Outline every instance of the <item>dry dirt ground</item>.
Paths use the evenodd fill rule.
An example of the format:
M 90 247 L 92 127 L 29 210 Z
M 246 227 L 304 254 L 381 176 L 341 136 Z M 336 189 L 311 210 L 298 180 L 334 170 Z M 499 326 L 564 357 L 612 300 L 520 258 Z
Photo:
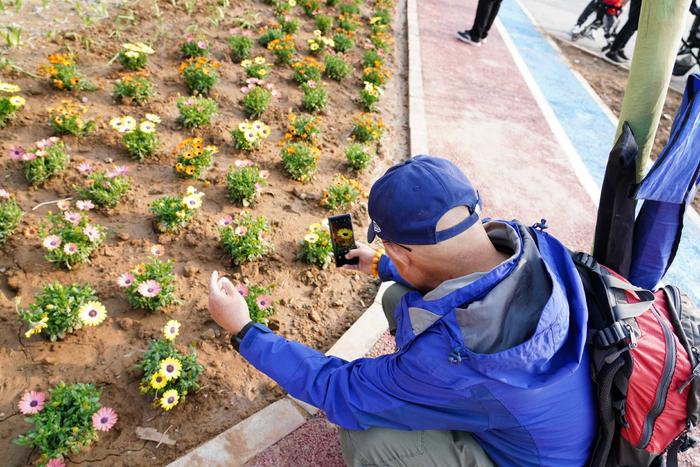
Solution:
M 282 171 L 277 143 L 283 137 L 290 108 L 299 113 L 301 94 L 289 68 L 275 66 L 269 79 L 282 93 L 262 118 L 273 130 L 263 149 L 249 156 L 233 149 L 228 131 L 244 119 L 240 102 L 245 76 L 241 67 L 230 60 L 226 40 L 237 16 L 257 12 L 261 23 L 274 19 L 271 5 L 250 0 L 154 1 L 118 2 L 103 11 L 110 17 L 78 21 L 71 2 L 55 2 L 41 10 L 39 2 L 27 2 L 19 12 L 4 11 L 1 18 L 23 24 L 24 45 L 5 54 L 19 68 L 34 72 L 50 53 L 69 50 L 77 53 L 80 70 L 101 87 L 98 91 L 67 94 L 51 89 L 46 82 L 6 68 L 1 79 L 19 84 L 28 103 L 13 123 L 0 132 L 2 153 L 16 144 L 28 145 L 51 134 L 46 109 L 65 99 L 83 99 L 99 125 L 95 134 L 81 139 L 65 137 L 73 159 L 67 171 L 40 189 L 29 188 L 17 162 L 0 157 L 0 186 L 15 194 L 26 214 L 18 231 L 0 251 L 0 466 L 25 465 L 36 456 L 30 449 L 15 445 L 13 440 L 30 427 L 16 409 L 21 394 L 30 389 L 45 389 L 59 381 L 95 383 L 103 391 L 102 403 L 117 410 L 120 422 L 89 449 L 69 458 L 71 463 L 120 466 L 163 465 L 253 413 L 284 394 L 276 384 L 249 366 L 230 346 L 228 337 L 210 320 L 206 305 L 206 283 L 211 270 L 225 271 L 235 280 L 274 286 L 277 312 L 269 325 L 282 335 L 326 351 L 371 302 L 378 286 L 373 280 L 335 270 L 311 267 L 296 260 L 299 244 L 309 224 L 330 215 L 319 203 L 321 192 L 337 173 L 357 177 L 365 188 L 394 160 L 407 155 L 405 29 L 400 18 L 395 23 L 396 48 L 388 60 L 394 74 L 387 87 L 379 108 L 388 127 L 373 164 L 359 176 L 349 171 L 343 151 L 349 140 L 352 117 L 362 110 L 355 100 L 362 83 L 359 45 L 349 55 L 354 73 L 341 84 L 324 79 L 331 102 L 320 118 L 322 131 L 319 173 L 309 185 L 289 180 Z M 191 183 L 176 178 L 171 151 L 177 143 L 192 133 L 177 126 L 175 99 L 187 91 L 178 76 L 178 47 L 188 30 L 204 34 L 213 48 L 213 57 L 220 61 L 222 78 L 214 91 L 221 110 L 212 125 L 194 132 L 222 150 L 204 182 L 193 183 L 206 194 L 203 208 L 186 231 L 177 236 L 155 234 L 147 204 L 159 196 L 181 192 Z M 100 168 L 113 163 L 128 165 L 133 182 L 127 200 L 110 212 L 93 212 L 93 219 L 108 228 L 108 237 L 90 265 L 63 272 L 44 260 L 35 227 L 53 205 L 31 210 L 40 203 L 74 195 L 74 185 L 83 183 L 76 166 L 85 160 Z M 249 157 L 271 173 L 270 182 L 253 212 L 271 220 L 275 254 L 264 260 L 233 269 L 220 246 L 214 223 L 224 214 L 236 214 L 240 209 L 227 201 L 224 182 L 227 169 L 235 159 Z M 110 314 L 106 322 L 53 344 L 38 336 L 26 340 L 14 307 L 17 298 L 26 306 L 44 283 L 52 281 L 91 283 Z M 168 414 L 153 407 L 151 399 L 139 393 L 140 372 L 133 369 L 152 337 L 157 337 L 168 318 L 183 322 L 178 346 L 193 345 L 205 370 L 200 379 L 201 389 Z M 132 310 L 115 281 L 119 275 L 147 257 L 152 244 L 165 245 L 165 257 L 174 259 L 178 294 L 183 304 L 168 309 L 166 314 Z M 153 44 L 157 53 L 149 59 L 148 71 L 158 90 L 154 99 L 144 107 L 116 106 L 111 99 L 112 83 L 120 77 L 121 67 L 116 62 L 108 64 L 123 42 L 141 41 Z M 128 114 L 140 116 L 147 112 L 160 114 L 161 155 L 140 164 L 129 159 L 113 130 L 106 124 L 111 117 Z M 173 437 L 178 443 L 170 447 L 140 440 L 133 431 L 137 426 L 152 427 Z M 313 22 L 298 9 L 293 13 L 302 21 L 295 46 L 304 55 L 314 28 Z M 353 209 L 357 237 L 363 241 L 367 216 L 365 200 Z M 270 63 L 274 57 L 256 43 L 251 56 L 264 55 Z M 360 39 L 369 35 L 365 17 Z M 195 5 L 189 16 L 183 8 L 186 3 Z M 327 13 L 337 17 L 337 7 Z

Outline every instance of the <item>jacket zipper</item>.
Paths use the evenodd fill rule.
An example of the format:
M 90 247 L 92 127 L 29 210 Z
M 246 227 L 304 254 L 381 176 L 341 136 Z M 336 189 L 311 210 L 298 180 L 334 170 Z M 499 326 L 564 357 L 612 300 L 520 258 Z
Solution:
M 694 345 L 697 344 L 693 341 L 690 345 L 690 351 L 689 355 L 692 368 L 689 378 L 680 385 L 678 392 L 682 394 L 687 387 L 691 384 L 696 377 L 700 377 L 700 350 Z M 682 317 L 683 307 L 680 297 L 681 291 L 675 286 L 670 285 L 666 287 L 668 294 L 672 299 L 675 310 L 679 321 L 682 321 L 683 315 Z
M 642 435 L 639 443 L 637 447 L 644 450 L 649 444 L 651 440 L 655 423 L 658 417 L 665 407 L 667 396 L 675 369 L 676 359 L 676 348 L 671 331 L 654 306 L 652 306 L 651 310 L 661 325 L 664 335 L 666 350 L 666 354 L 662 376 L 657 391 L 654 403 L 645 418 Z

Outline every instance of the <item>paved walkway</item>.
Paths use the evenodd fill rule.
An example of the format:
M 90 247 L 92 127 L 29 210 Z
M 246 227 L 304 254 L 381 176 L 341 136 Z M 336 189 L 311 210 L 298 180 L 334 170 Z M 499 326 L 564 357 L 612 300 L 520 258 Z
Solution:
M 572 248 L 589 249 L 592 239 L 599 186 L 615 129 L 614 117 L 603 107 L 585 84 L 569 69 L 561 55 L 542 35 L 516 0 L 507 0 L 486 45 L 477 48 L 455 41 L 454 32 L 471 26 L 476 0 L 410 0 L 417 8 L 417 24 L 420 38 L 419 49 L 423 95 L 417 95 L 411 88 L 411 99 L 424 109 L 424 118 L 413 118 L 412 123 L 425 128 L 413 128 L 413 135 L 419 135 L 414 145 L 432 154 L 450 158 L 464 170 L 480 190 L 486 215 L 497 218 L 516 218 L 528 224 L 547 218 L 552 233 Z M 318 414 L 278 443 L 250 461 L 247 465 L 264 466 L 333 466 L 342 464 L 336 428 Z M 700 298 L 699 279 L 690 265 L 700 265 L 700 230 L 697 223 L 690 222 L 691 226 L 672 278 Z M 373 351 L 379 353 L 391 347 L 386 336 Z

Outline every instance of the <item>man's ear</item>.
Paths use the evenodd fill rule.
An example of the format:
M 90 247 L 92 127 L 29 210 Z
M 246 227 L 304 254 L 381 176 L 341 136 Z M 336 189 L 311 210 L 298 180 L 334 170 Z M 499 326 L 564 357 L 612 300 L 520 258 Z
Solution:
M 411 259 L 406 250 L 391 243 L 385 243 L 385 249 L 395 265 L 405 268 L 407 268 L 412 264 Z

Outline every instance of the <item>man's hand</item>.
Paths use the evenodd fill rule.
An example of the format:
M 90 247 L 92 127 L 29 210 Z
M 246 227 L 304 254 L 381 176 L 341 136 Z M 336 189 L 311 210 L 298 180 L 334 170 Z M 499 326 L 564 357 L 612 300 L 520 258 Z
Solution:
M 346 255 L 346 259 L 359 258 L 359 263 L 354 265 L 348 264 L 342 266 L 342 268 L 350 270 L 359 271 L 371 275 L 373 274 L 372 265 L 373 259 L 375 255 L 375 250 L 368 246 L 363 244 L 359 244 L 358 248 L 349 251 Z
M 225 330 L 233 335 L 238 334 L 243 327 L 251 321 L 247 304 L 244 299 L 238 292 L 232 283 L 225 277 L 219 278 L 219 274 L 216 270 L 211 275 L 209 286 L 209 309 L 211 317 Z

